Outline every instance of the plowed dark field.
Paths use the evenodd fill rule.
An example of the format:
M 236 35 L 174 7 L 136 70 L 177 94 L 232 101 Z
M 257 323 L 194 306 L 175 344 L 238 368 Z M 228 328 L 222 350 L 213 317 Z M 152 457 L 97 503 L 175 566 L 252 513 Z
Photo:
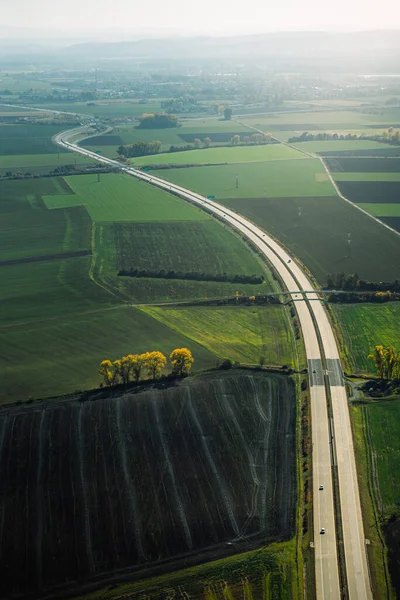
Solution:
M 397 204 L 400 200 L 400 182 L 388 181 L 343 181 L 338 183 L 340 190 L 344 196 L 356 203 L 374 203 Z
M 325 157 L 337 156 L 344 157 L 400 157 L 400 147 L 396 146 L 392 147 L 386 146 L 381 149 L 363 149 L 365 150 L 356 149 L 341 151 L 340 152 L 336 150 L 318 152 L 319 155 Z
M 375 173 L 384 172 L 400 172 L 400 162 L 399 158 L 344 158 L 337 157 L 333 158 L 329 158 L 325 161 L 329 169 L 333 172 L 377 172 Z
M 162 559 L 174 561 L 182 555 L 198 555 L 204 562 L 206 549 L 226 551 L 228 542 L 282 539 L 293 534 L 295 518 L 295 391 L 291 380 L 282 376 L 236 371 L 190 378 L 169 389 L 149 389 L 140 393 L 128 392 L 120 396 L 82 402 L 77 400 L 17 407 L 0 412 L 0 461 L 1 481 L 0 512 L 1 598 L 19 597 L 40 598 L 55 590 L 96 579 L 99 583 L 116 570 L 151 568 Z

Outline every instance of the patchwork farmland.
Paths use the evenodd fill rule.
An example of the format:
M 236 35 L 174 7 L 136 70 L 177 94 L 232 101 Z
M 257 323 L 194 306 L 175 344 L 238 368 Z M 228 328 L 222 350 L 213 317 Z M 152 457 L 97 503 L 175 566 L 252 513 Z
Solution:
M 2 593 L 39 596 L 53 589 L 96 578 L 97 584 L 117 568 L 139 573 L 161 559 L 172 561 L 176 569 L 180 557 L 201 553 L 198 560 L 204 561 L 209 551 L 213 557 L 229 553 L 229 542 L 247 550 L 267 541 L 287 539 L 294 534 L 296 493 L 295 428 L 295 390 L 291 380 L 284 376 L 238 372 L 196 377 L 164 391 L 151 388 L 138 394 L 126 392 L 119 396 L 84 402 L 47 403 L 0 412 L 2 488 L 0 503 L 1 513 Z
M 225 296 L 234 296 L 237 291 L 248 296 L 278 289 L 265 264 L 257 258 L 240 238 L 204 213 L 171 196 L 121 175 L 103 174 L 99 183 L 97 175 L 24 179 L 1 179 L 0 184 L 0 209 L 1 217 L 0 266 L 2 278 L 1 319 L 1 356 L 2 380 L 0 402 L 11 402 L 66 393 L 99 385 L 98 366 L 101 360 L 156 348 L 168 355 L 174 347 L 190 347 L 195 357 L 195 370 L 214 367 L 217 360 L 227 357 L 236 360 L 236 350 L 225 345 L 218 350 L 207 347 L 127 304 Z M 216 274 L 264 276 L 263 284 L 238 284 L 226 282 L 117 277 L 118 271 L 125 268 L 156 269 Z M 263 351 L 263 343 L 260 337 L 250 356 L 239 352 L 244 362 L 257 362 Z M 284 329 L 278 334 L 291 339 L 291 325 L 283 308 L 279 324 Z M 51 155 L 30 154 L 32 158 Z

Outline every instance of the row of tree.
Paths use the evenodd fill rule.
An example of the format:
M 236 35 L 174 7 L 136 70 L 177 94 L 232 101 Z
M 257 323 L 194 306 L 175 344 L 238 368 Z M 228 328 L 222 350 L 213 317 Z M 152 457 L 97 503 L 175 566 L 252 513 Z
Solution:
M 229 275 L 226 273 L 212 274 L 214 273 L 187 272 L 158 270 L 138 269 L 130 269 L 132 270 L 123 269 L 118 272 L 118 276 L 124 276 L 140 278 L 146 277 L 150 278 L 174 279 L 200 281 L 224 282 L 250 284 L 260 284 L 264 281 L 264 277 L 261 275 Z
M 299 136 L 293 136 L 288 139 L 288 143 L 295 143 L 311 141 L 324 141 L 347 140 L 366 140 L 390 143 L 395 145 L 400 144 L 400 130 L 396 130 L 392 127 L 391 127 L 381 133 L 375 135 L 357 134 L 342 134 L 322 132 L 316 134 L 312 134 L 306 131 Z
M 155 141 L 151 142 L 145 141 L 139 141 L 135 143 L 127 145 L 120 145 L 117 150 L 117 154 L 121 157 L 130 158 L 149 155 L 156 154 L 160 152 L 161 146 L 161 141 Z
M 365 302 L 378 303 L 384 303 L 392 301 L 400 301 L 400 293 L 393 293 L 388 290 L 384 292 L 383 291 L 373 292 L 348 292 L 334 293 L 330 294 L 329 298 L 329 302 L 334 303 L 361 303 Z
M 240 135 L 236 134 L 230 139 L 230 144 L 234 146 L 241 145 L 262 145 L 267 144 L 271 142 L 271 134 L 266 134 L 256 133 L 249 136 L 244 136 L 240 137 Z
M 103 379 L 103 384 L 107 386 L 113 386 L 119 384 L 127 384 L 132 381 L 139 382 L 143 375 L 146 374 L 148 378 L 157 379 L 162 373 L 167 363 L 167 359 L 165 355 L 159 351 L 153 351 L 140 354 L 130 354 L 114 361 L 104 360 L 100 363 L 99 373 Z M 190 351 L 186 348 L 179 348 L 172 351 L 169 358 L 172 369 L 172 373 L 181 376 L 189 373 L 194 359 Z
M 385 348 L 381 345 L 375 345 L 374 352 L 369 355 L 368 358 L 374 360 L 378 374 L 381 379 L 400 379 L 400 355 L 393 346 L 388 346 Z
M 371 282 L 361 279 L 358 274 L 348 274 L 341 272 L 342 273 L 329 274 L 327 278 L 327 285 L 328 289 L 341 290 L 366 291 L 370 291 L 370 292 L 386 290 L 392 292 L 400 293 L 400 280 L 396 280 L 391 282 Z
M 144 129 L 154 129 L 173 128 L 178 127 L 178 119 L 176 115 L 164 113 L 145 113 L 138 117 L 139 125 L 137 128 Z

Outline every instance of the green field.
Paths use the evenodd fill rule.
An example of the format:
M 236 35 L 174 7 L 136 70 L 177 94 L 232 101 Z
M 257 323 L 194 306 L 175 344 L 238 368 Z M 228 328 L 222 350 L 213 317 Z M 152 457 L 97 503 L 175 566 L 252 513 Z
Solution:
M 372 150 L 377 149 L 381 150 L 387 148 L 393 148 L 390 145 L 368 140 L 330 140 L 327 141 L 292 142 L 293 144 L 301 150 L 314 153 L 324 152 L 328 151 L 341 153 L 343 151 L 354 151 L 356 156 L 357 150 Z
M 22 210 L 41 209 L 45 208 L 42 198 L 45 195 L 59 195 L 72 193 L 72 191 L 66 183 L 64 179 L 59 177 L 47 178 L 23 180 L 0 180 L 0 213 L 13 212 L 17 212 Z
M 161 170 L 157 171 L 156 175 L 193 190 L 206 196 L 213 195 L 218 199 L 223 198 L 262 198 L 318 196 L 334 196 L 335 192 L 319 160 L 315 159 L 305 159 L 303 160 L 288 160 L 216 166 Z M 236 188 L 236 173 L 239 179 L 239 189 Z
M 87 312 L 75 303 L 75 312 L 67 311 L 69 295 L 63 304 L 61 293 L 51 296 L 58 305 L 53 311 L 54 319 L 47 309 L 41 321 L 22 322 L 26 314 L 21 312 L 21 322 L 7 328 L 1 327 L 0 354 L 2 358 L 2 384 L 0 394 L 0 403 L 27 399 L 31 396 L 40 397 L 74 392 L 79 389 L 98 387 L 101 381 L 97 371 L 100 361 L 106 358 L 113 360 L 129 353 L 140 353 L 151 350 L 159 350 L 168 355 L 175 347 L 190 347 L 195 358 L 194 371 L 215 366 L 216 356 L 207 349 L 134 308 L 119 305 L 109 309 L 101 307 L 102 290 L 93 284 L 94 292 L 91 307 L 87 305 Z M 35 301 L 46 300 L 44 296 L 31 298 Z M 52 294 L 50 286 L 47 292 Z
M 19 260 L 19 263 L 0 266 L 3 292 L 0 302 L 2 339 L 1 366 L 5 383 L 2 390 L 2 401 L 23 400 L 30 396 L 54 395 L 98 385 L 98 362 L 107 355 L 114 360 L 123 353 L 156 349 L 169 353 L 175 346 L 190 346 L 196 356 L 196 368 L 214 366 L 217 354 L 143 312 L 128 310 L 123 301 L 149 302 L 234 295 L 237 290 L 246 295 L 267 292 L 276 287 L 268 270 L 238 236 L 198 209 L 164 192 L 123 175 L 105 174 L 98 183 L 96 175 L 0 181 L 0 202 L 1 224 L 0 261 Z M 117 277 L 119 268 L 141 268 L 236 274 L 265 274 L 266 281 L 259 285 L 196 281 Z M 80 251 L 94 252 L 92 256 L 72 256 Z
M 160 102 L 156 101 L 149 103 L 141 103 L 133 101 L 123 101 L 117 100 L 115 101 L 96 101 L 94 106 L 87 102 L 64 102 L 37 104 L 31 106 L 52 110 L 65 111 L 80 114 L 94 115 L 108 117 L 116 116 L 121 117 L 134 118 L 144 113 L 155 112 L 159 112 L 161 108 Z
M 359 203 L 358 206 L 364 210 L 372 215 L 379 217 L 400 217 L 400 202 L 398 203 L 377 203 L 379 204 L 371 203 Z
M 284 307 L 277 305 L 270 305 L 262 307 L 251 306 L 247 307 L 193 307 L 177 308 L 147 307 L 141 309 L 151 316 L 194 341 L 199 343 L 222 358 L 227 358 L 245 364 L 257 364 L 261 356 L 265 358 L 266 365 L 279 365 L 286 364 L 294 366 L 295 351 L 287 313 Z M 206 322 L 208 327 L 203 327 Z
M 340 324 L 344 342 L 345 358 L 352 371 L 373 374 L 377 374 L 373 361 L 367 358 L 368 354 L 372 352 L 375 345 L 393 345 L 399 349 L 400 345 L 400 303 L 394 302 L 382 305 L 374 304 L 346 305 L 335 305 L 334 310 Z
M 67 128 L 65 125 L 40 125 L 36 124 L 20 125 L 8 125 L 0 124 L 0 155 L 4 158 L 8 156 L 19 155 L 56 154 L 65 151 L 53 144 L 52 137 L 57 133 Z
M 247 217 L 283 242 L 306 265 L 321 284 L 325 283 L 328 274 L 336 272 L 357 273 L 365 280 L 391 280 L 400 277 L 400 264 L 398 260 L 400 245 L 400 238 L 366 215 L 338 197 L 315 198 L 298 198 L 263 198 L 242 200 L 238 199 L 221 200 L 223 204 Z M 349 256 L 347 233 L 351 233 L 351 255 Z M 301 216 L 298 215 L 301 206 Z
M 207 137 L 211 137 L 217 143 L 221 135 L 225 135 L 224 144 L 229 143 L 231 137 L 236 133 L 250 135 L 254 132 L 243 125 L 239 126 L 235 121 L 227 121 L 215 119 L 197 119 L 181 120 L 180 127 L 163 129 L 138 129 L 136 125 L 117 125 L 109 135 L 101 135 L 82 141 L 81 145 L 88 148 L 98 150 L 105 156 L 113 158 L 117 157 L 117 147 L 122 144 L 132 144 L 139 141 L 161 141 L 161 151 L 168 151 L 171 145 L 178 146 L 183 146 L 189 143 L 192 143 L 194 138 L 198 138 L 202 140 Z M 109 143 L 115 139 L 115 143 Z
M 180 222 L 104 223 L 96 224 L 94 242 L 96 249 L 93 272 L 97 280 L 102 282 L 108 289 L 117 290 L 124 298 L 137 302 L 176 301 L 174 300 L 233 296 L 238 290 L 245 295 L 269 292 L 273 287 L 269 270 L 255 256 L 245 244 L 240 241 L 235 234 L 212 219 Z M 116 277 L 119 269 L 142 269 L 219 274 L 226 273 L 232 277 L 237 274 L 244 275 L 264 275 L 266 279 L 263 284 L 238 284 L 222 282 Z
M 354 172 L 356 173 L 349 172 L 345 172 L 331 173 L 335 181 L 396 181 L 400 181 L 400 160 L 399 163 L 399 172 Z
M 0 261 L 19 260 L 30 257 L 36 257 L 51 256 L 56 254 L 90 249 L 90 240 L 91 222 L 87 211 L 80 207 L 72 209 L 53 211 L 32 210 L 25 222 L 21 223 L 21 211 L 1 213 L 0 226 Z
M 294 541 L 275 543 L 252 552 L 244 553 L 164 575 L 134 583 L 126 583 L 74 598 L 76 600 L 118 600 L 122 598 L 142 598 L 144 593 L 147 600 L 156 600 L 189 598 L 195 600 L 292 600 L 299 595 L 297 575 L 297 558 Z
M 73 195 L 45 196 L 44 201 L 48 209 L 56 209 L 82 205 L 86 207 L 91 217 L 95 222 L 110 221 L 183 221 L 210 218 L 207 214 L 170 195 L 163 191 L 125 175 L 117 174 L 102 174 L 100 183 L 96 174 L 90 175 L 72 176 L 64 178 L 73 191 Z
M 33 320 L 57 318 L 61 315 L 74 313 L 112 305 L 118 302 L 116 298 L 95 284 L 89 277 L 91 257 L 81 257 L 57 260 L 50 260 L 45 262 L 27 263 L 9 266 L 1 266 L 2 288 L 2 294 L 0 305 L 2 317 L 0 323 L 7 326 L 18 322 L 25 322 Z M 58 347 L 62 340 L 54 340 L 54 346 Z
M 16 155 L 0 156 L 0 169 L 3 173 L 7 170 L 14 172 L 25 172 L 31 168 L 40 167 L 50 167 L 46 170 L 48 171 L 52 170 L 59 166 L 66 165 L 87 165 L 96 164 L 96 161 L 88 157 L 82 155 L 76 156 L 78 155 L 68 152 L 62 152 L 59 154 L 42 154 Z
M 277 115 L 262 115 L 251 117 L 244 117 L 239 120 L 244 123 L 267 132 L 269 131 L 289 129 L 295 131 L 306 131 L 319 130 L 324 131 L 354 129 L 367 129 L 372 125 L 382 123 L 382 127 L 392 124 L 396 124 L 400 122 L 400 109 L 396 108 L 388 108 L 381 111 L 383 114 L 365 114 L 358 111 L 324 111 L 304 113 L 285 113 Z
M 161 154 L 131 159 L 131 163 L 138 166 L 144 165 L 165 164 L 198 164 L 221 163 L 237 163 L 267 161 L 294 159 L 304 159 L 304 156 L 299 152 L 282 144 L 266 144 L 268 145 L 254 146 L 221 147 Z

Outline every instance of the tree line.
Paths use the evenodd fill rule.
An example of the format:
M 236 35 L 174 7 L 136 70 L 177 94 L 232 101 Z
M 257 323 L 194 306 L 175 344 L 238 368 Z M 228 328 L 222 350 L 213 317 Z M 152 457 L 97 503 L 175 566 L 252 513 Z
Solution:
M 114 386 L 120 384 L 127 384 L 132 381 L 139 382 L 145 373 L 149 379 L 157 379 L 162 373 L 167 363 L 167 359 L 165 355 L 159 351 L 153 351 L 140 354 L 130 354 L 114 361 L 108 359 L 104 360 L 100 363 L 99 373 L 103 379 L 103 385 L 110 386 Z M 181 376 L 189 374 L 194 359 L 189 349 L 185 348 L 177 348 L 171 352 L 169 358 L 173 374 Z
M 370 291 L 370 292 L 386 290 L 395 293 L 400 293 L 400 280 L 395 280 L 391 282 L 372 282 L 361 279 L 358 274 L 348 274 L 341 272 L 342 273 L 329 274 L 327 278 L 327 289 L 353 291 Z
M 393 346 L 388 346 L 385 348 L 381 345 L 376 345 L 373 353 L 369 354 L 367 358 L 374 360 L 377 371 L 380 379 L 400 379 L 400 355 Z
M 155 154 L 159 153 L 161 148 L 161 142 L 159 141 L 147 142 L 143 141 L 139 141 L 132 144 L 124 145 L 120 145 L 117 150 L 117 152 L 121 157 L 130 158 Z
M 212 273 L 188 272 L 158 270 L 140 269 L 122 269 L 118 272 L 118 276 L 123 276 L 141 278 L 145 277 L 150 278 L 174 279 L 200 281 L 223 282 L 250 284 L 262 284 L 265 278 L 261 275 L 240 275 L 238 274 L 231 276 L 225 273 L 214 274 Z
M 156 129 L 171 128 L 178 127 L 178 118 L 176 115 L 164 113 L 145 113 L 138 117 L 139 125 L 136 127 L 139 129 Z
M 293 136 L 288 139 L 288 143 L 297 143 L 311 141 L 324 141 L 347 140 L 349 141 L 354 140 L 365 140 L 382 142 L 396 145 L 400 144 L 400 130 L 395 130 L 392 126 L 382 133 L 373 135 L 359 134 L 354 134 L 348 133 L 348 134 L 326 133 L 328 132 L 313 134 L 306 131 L 299 136 Z
M 117 153 L 120 157 L 129 158 L 158 154 L 161 149 L 161 141 L 139 141 L 132 144 L 126 144 L 120 145 L 117 149 Z M 235 134 L 228 143 L 232 146 L 244 146 L 263 145 L 271 143 L 271 134 L 264 134 L 256 133 L 250 136 L 241 136 Z M 209 137 L 205 137 L 202 141 L 200 138 L 195 138 L 192 144 L 187 144 L 179 146 L 170 145 L 168 152 L 181 152 L 198 149 L 203 149 L 210 148 L 214 141 Z M 219 146 L 227 145 L 229 144 L 219 144 Z

